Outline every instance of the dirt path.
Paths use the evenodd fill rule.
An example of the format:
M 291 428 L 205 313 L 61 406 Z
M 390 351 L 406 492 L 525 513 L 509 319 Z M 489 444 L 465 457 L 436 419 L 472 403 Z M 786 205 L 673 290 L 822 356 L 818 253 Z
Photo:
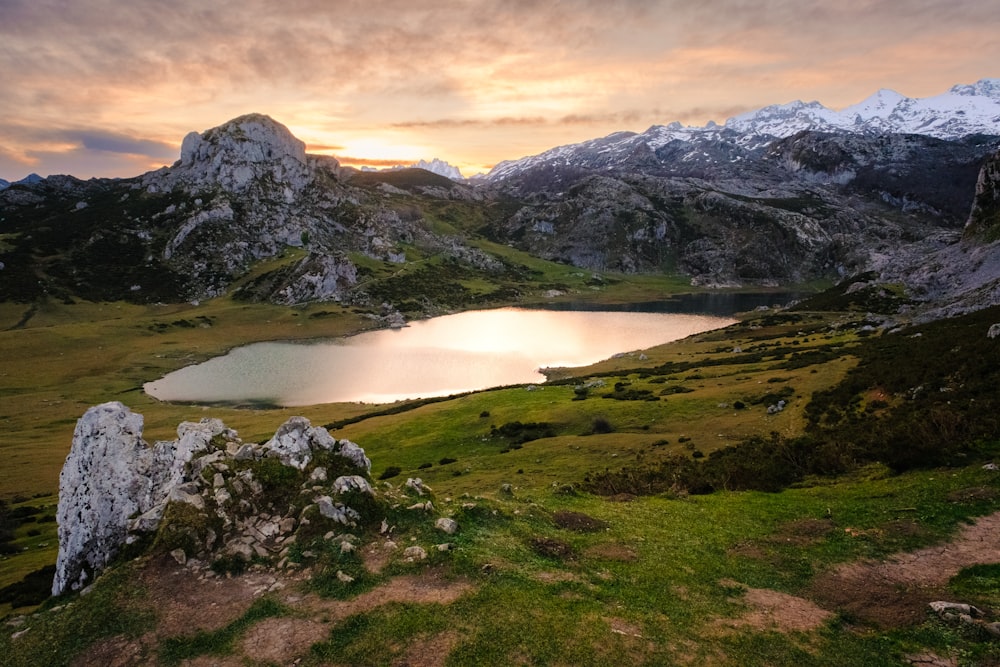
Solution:
M 104 664 L 113 667 L 126 667 L 155 664 L 155 647 L 162 639 L 218 630 L 238 619 L 249 609 L 254 600 L 266 594 L 273 594 L 292 611 L 288 616 L 263 619 L 251 627 L 237 643 L 235 654 L 223 657 L 205 656 L 182 663 L 187 667 L 221 667 L 245 665 L 250 660 L 289 665 L 308 654 L 312 645 L 327 639 L 336 623 L 352 615 L 367 612 L 390 603 L 449 604 L 475 588 L 466 579 L 447 578 L 438 570 L 392 578 L 375 588 L 349 600 L 333 600 L 300 591 L 307 572 L 290 575 L 267 572 L 254 572 L 231 578 L 200 575 L 164 557 L 149 563 L 140 580 L 159 616 L 158 628 L 138 640 L 128 641 L 116 636 L 97 643 L 76 661 L 76 665 Z M 455 640 L 451 635 L 425 637 L 408 650 L 407 665 L 431 667 L 442 664 Z
M 924 620 L 928 603 L 946 596 L 945 586 L 961 569 L 974 565 L 1000 562 L 1000 512 L 979 519 L 973 524 L 964 526 L 952 540 L 916 551 L 896 554 L 881 562 L 865 561 L 845 563 L 818 577 L 810 588 L 809 595 L 824 607 L 848 612 L 863 621 L 881 628 L 889 628 L 917 624 Z

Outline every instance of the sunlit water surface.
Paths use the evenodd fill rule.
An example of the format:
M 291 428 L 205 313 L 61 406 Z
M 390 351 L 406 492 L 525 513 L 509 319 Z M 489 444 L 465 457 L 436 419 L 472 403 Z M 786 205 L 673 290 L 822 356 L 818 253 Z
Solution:
M 200 364 L 181 369 L 143 387 L 148 394 L 165 401 L 224 402 L 257 402 L 288 406 L 297 406 L 336 402 L 386 403 L 409 398 L 442 396 L 503 385 L 544 382 L 539 368 L 588 365 L 619 353 L 646 348 L 730 324 L 736 320 L 726 317 L 672 313 L 534 310 L 505 308 L 496 310 L 474 311 L 413 322 L 404 329 L 375 331 L 341 339 L 307 343 L 277 342 L 250 344 Z

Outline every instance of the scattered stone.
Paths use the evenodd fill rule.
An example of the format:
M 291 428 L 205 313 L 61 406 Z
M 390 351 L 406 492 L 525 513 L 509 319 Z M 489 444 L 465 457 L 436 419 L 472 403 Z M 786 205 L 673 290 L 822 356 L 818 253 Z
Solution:
M 454 534 L 458 531 L 458 525 L 456 521 L 450 518 L 442 517 L 435 522 L 435 528 L 444 532 L 449 535 Z
M 339 494 L 353 492 L 359 492 L 373 495 L 374 491 L 368 481 L 363 477 L 359 475 L 337 477 L 333 484 L 333 489 L 334 493 Z
M 436 545 L 437 550 L 443 552 L 450 551 L 454 549 L 454 544 L 450 543 L 444 543 Z
M 406 509 L 411 510 L 425 511 L 429 512 L 434 509 L 432 501 L 428 501 L 424 503 L 415 503 Z
M 940 616 L 944 617 L 947 615 L 967 616 L 977 618 L 983 617 L 983 612 L 974 606 L 962 603 L 958 603 L 942 601 L 934 601 L 928 604 L 932 610 Z
M 426 550 L 419 546 L 410 546 L 405 549 L 403 553 L 404 558 L 410 561 L 419 561 L 427 559 L 427 554 Z
M 339 441 L 334 449 L 335 452 L 351 461 L 354 466 L 362 470 L 367 474 L 371 472 L 371 462 L 366 455 L 364 449 L 355 443 L 345 439 Z
M 354 582 L 355 578 L 347 574 L 340 570 L 338 570 L 336 574 L 337 579 L 341 582 L 347 584 Z
M 503 483 L 500 488 L 501 494 L 508 495 L 513 495 L 513 486 L 509 483 Z
M 186 553 L 183 549 L 177 548 L 179 549 L 172 550 L 170 554 L 178 564 L 182 566 L 186 565 L 187 559 Z
M 341 503 L 336 503 L 328 496 L 323 496 L 315 499 L 316 503 L 321 515 L 344 525 L 351 525 L 361 518 L 357 511 L 345 506 Z
M 405 483 L 404 487 L 411 489 L 421 496 L 430 491 L 429 487 L 424 484 L 421 478 L 408 478 Z
M 312 482 L 317 482 L 321 483 L 327 481 L 327 470 L 325 467 L 317 466 L 313 471 L 310 476 L 309 480 Z
M 991 325 L 987 333 L 987 337 L 990 339 L 994 339 L 1000 336 L 1000 322 L 995 324 Z

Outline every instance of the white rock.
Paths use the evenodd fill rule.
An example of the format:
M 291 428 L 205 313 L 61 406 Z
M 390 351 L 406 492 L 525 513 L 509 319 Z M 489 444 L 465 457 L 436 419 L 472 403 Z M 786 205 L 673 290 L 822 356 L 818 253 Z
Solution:
M 359 475 L 337 477 L 332 486 L 333 491 L 338 494 L 353 492 L 360 492 L 372 495 L 374 492 L 368 481 L 363 477 Z
M 371 467 L 371 462 L 366 455 L 364 449 L 355 443 L 345 439 L 339 441 L 335 451 L 340 455 L 352 461 L 356 467 L 363 470 L 367 473 L 370 473 Z
M 412 560 L 424 560 L 427 558 L 427 554 L 426 550 L 419 546 L 410 546 L 405 549 L 403 553 L 404 558 Z
M 143 418 L 117 401 L 90 408 L 77 423 L 70 452 L 60 475 L 60 494 L 57 512 L 59 549 L 52 591 L 55 596 L 84 587 L 88 578 L 87 570 L 98 573 L 117 554 L 134 516 L 143 515 L 161 502 L 164 494 L 160 487 L 161 477 L 153 468 L 158 454 L 142 440 Z
M 442 517 L 435 522 L 435 528 L 444 532 L 447 534 L 455 534 L 458 529 L 458 525 L 456 521 L 450 518 Z

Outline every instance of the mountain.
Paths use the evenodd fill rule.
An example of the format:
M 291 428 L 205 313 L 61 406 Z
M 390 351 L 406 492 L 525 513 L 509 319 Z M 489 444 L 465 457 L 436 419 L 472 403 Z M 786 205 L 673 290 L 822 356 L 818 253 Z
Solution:
M 535 256 L 592 271 L 683 274 L 697 287 L 772 286 L 842 278 L 870 271 L 896 274 L 965 237 L 983 243 L 995 234 L 985 184 L 995 182 L 987 162 L 1000 148 L 1000 121 L 986 122 L 1000 103 L 997 80 L 985 80 L 917 101 L 885 90 L 839 113 L 815 103 L 779 105 L 702 128 L 656 126 L 641 134 L 622 132 L 497 166 L 487 178 L 455 182 L 453 168 L 440 160 L 418 162 L 415 168 L 365 172 L 343 167 L 334 158 L 306 154 L 304 144 L 273 119 L 253 113 L 185 138 L 176 164 L 129 179 L 28 178 L 0 190 L 1 299 L 27 301 L 45 297 L 151 302 L 205 299 L 230 292 L 239 298 L 289 304 L 313 301 L 337 301 L 366 308 L 427 312 L 457 307 L 473 299 L 468 284 L 491 284 L 497 289 L 474 297 L 478 303 L 512 296 L 524 269 L 493 253 L 491 242 L 508 245 Z M 969 222 L 974 199 L 982 212 Z M 415 261 L 415 275 L 398 270 Z M 925 133 L 888 131 L 908 126 Z M 958 138 L 933 135 L 972 131 Z
M 461 182 L 466 180 L 459 169 L 448 163 L 435 157 L 430 163 L 422 159 L 416 163 L 409 166 L 413 168 L 423 169 L 450 179 Z
M 751 150 L 778 138 L 785 138 L 804 131 L 869 135 L 898 134 L 915 134 L 953 141 L 976 134 L 997 135 L 1000 131 L 1000 79 L 982 79 L 974 85 L 955 85 L 947 93 L 922 99 L 908 97 L 884 88 L 862 102 L 838 112 L 817 103 L 796 101 L 786 104 L 769 106 L 731 118 L 722 127 L 710 121 L 705 127 L 687 127 L 675 122 L 665 126 L 657 125 L 640 134 L 622 132 L 573 145 L 558 147 L 535 156 L 499 163 L 486 177 L 491 181 L 503 181 L 527 170 L 555 164 L 595 163 L 600 155 L 599 167 L 616 166 L 648 151 L 654 153 L 676 142 L 694 147 L 682 159 L 701 163 L 707 159 L 721 158 L 736 161 L 741 155 L 716 156 L 704 149 L 721 142 Z
M 983 80 L 973 86 L 957 86 L 942 95 L 917 101 L 884 89 L 859 104 L 837 113 L 815 102 L 771 106 L 729 120 L 726 124 L 693 128 L 674 123 L 639 133 L 621 132 L 498 165 L 486 178 L 492 197 L 522 203 L 513 214 L 484 231 L 490 238 L 552 259 L 594 270 L 634 272 L 677 271 L 689 275 L 694 284 L 716 286 L 771 285 L 841 277 L 884 267 L 890 262 L 921 255 L 958 240 L 967 221 L 983 161 L 1000 147 L 1000 80 Z
M 369 176 L 341 167 L 333 157 L 306 155 L 303 144 L 282 125 L 267 116 L 251 113 L 201 133 L 193 132 L 184 137 L 180 159 L 173 165 L 134 178 L 80 180 L 66 175 L 20 182 L 0 192 L 0 217 L 5 240 L 0 298 L 27 302 L 43 296 L 147 302 L 205 299 L 225 293 L 262 260 L 282 258 L 292 248 L 294 258 L 238 287 L 239 297 L 290 304 L 308 301 L 346 301 L 363 306 L 374 298 L 361 282 L 371 283 L 369 263 L 403 264 L 408 253 L 419 256 L 448 255 L 471 271 L 501 271 L 501 263 L 455 238 L 434 233 L 420 210 L 420 203 L 438 198 L 460 201 L 476 198 L 470 188 L 422 170 L 403 170 L 396 177 Z

